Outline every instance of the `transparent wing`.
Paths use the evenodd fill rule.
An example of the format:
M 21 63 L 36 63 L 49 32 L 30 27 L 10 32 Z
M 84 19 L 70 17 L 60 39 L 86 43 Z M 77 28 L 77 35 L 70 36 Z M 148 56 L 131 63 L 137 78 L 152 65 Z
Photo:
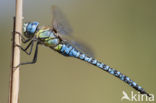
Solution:
M 72 33 L 72 29 L 66 18 L 59 8 L 54 6 L 52 6 L 52 10 L 53 18 L 52 23 L 53 27 L 59 34 L 64 35 L 71 35 Z
M 72 36 L 72 31 L 73 33 L 71 26 L 68 22 L 68 21 L 64 15 L 58 7 L 54 6 L 52 6 L 52 11 L 53 17 L 52 24 L 53 30 L 57 30 L 55 31 L 60 35 L 63 40 L 65 40 L 66 43 L 68 43 L 83 53 L 88 54 L 86 55 L 94 57 L 93 53 L 89 46 L 88 46 L 84 43 L 83 43 L 80 41 L 76 39 Z

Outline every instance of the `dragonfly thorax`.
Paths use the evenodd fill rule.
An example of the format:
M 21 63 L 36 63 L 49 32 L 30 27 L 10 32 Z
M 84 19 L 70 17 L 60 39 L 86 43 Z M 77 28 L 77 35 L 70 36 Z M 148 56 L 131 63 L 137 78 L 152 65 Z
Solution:
M 35 33 L 36 40 L 37 38 L 40 43 L 46 45 L 44 46 L 52 47 L 52 48 L 57 46 L 60 42 L 61 41 L 59 37 L 57 35 L 53 30 L 52 31 L 50 26 L 41 26 L 43 27 L 39 27 L 37 31 Z
M 32 22 L 24 23 L 23 29 L 24 33 L 24 36 L 28 38 L 32 38 L 37 30 L 39 23 L 35 21 L 36 22 Z

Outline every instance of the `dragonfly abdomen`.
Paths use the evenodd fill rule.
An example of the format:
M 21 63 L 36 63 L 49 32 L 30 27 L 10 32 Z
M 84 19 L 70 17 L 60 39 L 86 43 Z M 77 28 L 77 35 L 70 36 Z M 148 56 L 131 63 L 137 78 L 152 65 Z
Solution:
M 149 94 L 148 93 L 144 91 L 144 89 L 133 81 L 128 77 L 124 75 L 118 71 L 112 68 L 111 68 L 103 63 L 98 61 L 98 60 L 95 59 L 86 55 L 78 50 L 72 46 L 68 44 L 62 44 L 62 46 L 60 50 L 60 52 L 64 55 L 71 56 L 85 61 L 105 71 L 113 75 L 123 81 L 128 84 L 132 87 L 138 91 L 142 94 L 147 94 L 149 97 Z

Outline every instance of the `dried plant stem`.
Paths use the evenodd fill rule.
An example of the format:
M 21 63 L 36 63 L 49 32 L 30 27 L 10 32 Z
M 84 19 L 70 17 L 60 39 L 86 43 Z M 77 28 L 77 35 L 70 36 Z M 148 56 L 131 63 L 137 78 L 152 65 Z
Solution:
M 14 66 L 15 68 L 20 62 L 20 49 L 16 46 L 15 45 L 15 44 L 20 45 L 20 35 L 14 32 L 13 33 L 12 51 L 12 60 L 11 71 L 10 86 L 10 90 L 9 103 L 18 103 L 19 87 L 19 68 L 18 66 L 15 70 Z M 21 33 L 22 33 L 22 0 L 16 0 L 16 18 L 14 18 L 14 26 L 13 31 L 15 31 Z

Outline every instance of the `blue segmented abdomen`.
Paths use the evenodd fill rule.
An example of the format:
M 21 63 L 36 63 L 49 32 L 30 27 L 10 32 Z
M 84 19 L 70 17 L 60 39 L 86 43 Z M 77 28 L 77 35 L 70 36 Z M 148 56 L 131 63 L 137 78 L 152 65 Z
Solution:
M 97 60 L 84 54 L 85 53 L 82 53 L 75 48 L 73 47 L 69 44 L 62 44 L 62 48 L 60 49 L 60 53 L 64 54 L 62 55 L 70 56 L 83 60 L 91 64 L 96 66 L 101 69 L 113 75 L 121 80 L 125 82 L 138 91 L 142 94 L 147 94 L 145 95 L 150 96 L 144 89 L 133 81 L 128 77 L 124 75 L 118 71 L 108 66 L 101 62 L 100 62 Z

